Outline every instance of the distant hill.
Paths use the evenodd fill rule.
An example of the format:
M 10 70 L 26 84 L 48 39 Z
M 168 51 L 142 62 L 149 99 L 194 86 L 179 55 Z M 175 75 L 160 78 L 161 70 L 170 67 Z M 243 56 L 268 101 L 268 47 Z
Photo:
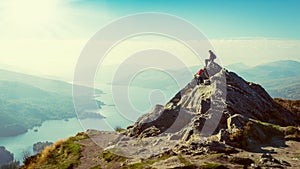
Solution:
M 75 112 L 72 97 L 72 85 L 66 82 L 42 78 L 24 74 L 4 70 L 0 70 L 0 116 L 1 120 L 0 127 L 0 137 L 17 135 L 25 132 L 29 129 L 35 126 L 41 125 L 43 121 L 50 120 L 54 120 L 71 118 L 77 116 Z M 92 88 L 82 87 L 86 92 L 93 90 Z M 96 90 L 97 93 L 101 94 L 101 90 Z M 98 102 L 100 107 L 103 103 Z M 98 117 L 102 117 L 100 114 Z
M 263 64 L 253 67 L 248 68 L 243 70 L 236 67 L 234 69 L 231 65 L 232 71 L 237 71 L 237 73 L 248 81 L 249 81 L 261 84 L 269 93 L 272 97 L 290 99 L 300 99 L 300 62 L 289 60 L 284 60 L 280 61 L 272 62 Z M 228 69 L 230 69 L 230 65 L 229 67 Z
M 300 62 L 289 60 L 283 60 L 264 64 L 253 67 L 248 66 L 242 63 L 235 63 L 224 67 L 230 71 L 236 72 L 246 80 L 249 81 L 260 84 L 264 87 L 273 98 L 296 99 L 300 99 Z M 150 70 L 140 73 L 132 80 L 130 85 L 142 87 L 147 88 L 160 89 L 165 92 L 170 90 L 170 93 L 175 92 L 178 88 L 176 81 L 184 84 L 188 83 L 192 75 L 198 71 L 202 66 L 196 66 L 190 67 L 191 73 L 190 73 L 185 69 L 169 70 L 165 72 L 160 70 Z M 126 85 L 128 77 L 120 77 L 114 84 L 121 85 Z M 172 78 L 170 74 L 174 74 L 177 76 Z M 167 74 L 166 72 L 171 73 Z
M 225 66 L 228 70 L 236 72 L 240 72 L 246 70 L 250 68 L 251 67 L 245 64 L 240 62 L 241 63 L 236 63 Z

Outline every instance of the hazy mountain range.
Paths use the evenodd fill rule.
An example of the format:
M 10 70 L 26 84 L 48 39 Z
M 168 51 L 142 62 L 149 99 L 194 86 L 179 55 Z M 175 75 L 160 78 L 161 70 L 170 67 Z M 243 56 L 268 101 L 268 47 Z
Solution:
M 58 119 L 64 119 L 77 116 L 75 115 L 72 97 L 72 85 L 66 82 L 48 79 L 15 72 L 4 70 L 0 70 L 0 105 L 1 109 L 0 114 L 2 121 L 0 125 L 0 136 L 5 136 L 16 135 L 25 132 L 34 126 L 39 125 L 45 120 Z M 245 79 L 249 81 L 261 84 L 268 92 L 272 97 L 276 97 L 288 99 L 300 99 L 300 62 L 289 60 L 283 60 L 264 64 L 252 67 L 239 63 L 226 66 L 228 70 L 236 72 Z M 170 72 L 178 75 L 179 79 L 175 79 L 171 76 L 161 71 L 148 71 L 141 73 L 134 79 L 130 85 L 156 89 L 176 91 L 176 80 L 186 83 L 192 78 L 190 73 L 181 70 L 171 70 Z M 191 67 L 192 73 L 197 71 L 200 67 Z M 124 83 L 121 77 L 116 83 L 120 84 Z M 87 92 L 92 89 L 83 87 Z M 104 103 L 98 102 L 100 106 Z M 102 93 L 98 89 L 97 93 Z
M 72 97 L 72 85 L 68 83 L 61 81 L 48 79 L 14 72 L 4 70 L 0 70 L 0 116 L 1 120 L 0 127 L 0 137 L 17 135 L 25 132 L 34 126 L 41 125 L 43 121 L 50 120 L 58 120 L 76 117 Z M 85 91 L 89 91 L 92 89 L 85 87 L 81 87 Z M 101 93 L 100 89 L 95 92 Z M 98 102 L 100 107 L 102 102 Z
M 252 67 L 239 63 L 226 66 L 226 68 L 237 73 L 245 79 L 249 81 L 261 84 L 268 92 L 272 97 L 279 98 L 291 99 L 300 100 L 300 62 L 295 61 L 291 60 L 283 60 L 281 61 L 272 62 Z
M 252 67 L 246 65 L 242 63 L 238 63 L 225 66 L 229 71 L 233 71 L 246 80 L 252 82 L 260 84 L 264 87 L 273 98 L 296 99 L 300 100 L 300 62 L 289 60 L 283 60 L 281 61 L 271 62 Z M 147 71 L 140 73 L 132 80 L 130 85 L 158 89 L 165 91 L 170 89 L 173 90 L 175 89 L 178 82 L 185 84 L 189 82 L 195 72 L 196 73 L 202 66 L 194 66 L 189 68 L 192 71 L 188 73 L 187 69 L 169 70 L 165 72 L 158 70 L 153 70 Z M 116 85 L 126 85 L 126 80 L 130 77 L 120 77 L 118 81 L 115 82 Z M 173 74 L 177 75 L 175 77 L 169 76 Z

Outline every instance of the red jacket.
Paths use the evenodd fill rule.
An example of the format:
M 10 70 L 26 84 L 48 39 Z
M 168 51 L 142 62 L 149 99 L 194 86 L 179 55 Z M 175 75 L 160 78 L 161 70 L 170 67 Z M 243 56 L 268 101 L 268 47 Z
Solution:
M 200 69 L 197 74 L 200 76 L 202 76 L 202 74 L 204 71 L 204 69 Z

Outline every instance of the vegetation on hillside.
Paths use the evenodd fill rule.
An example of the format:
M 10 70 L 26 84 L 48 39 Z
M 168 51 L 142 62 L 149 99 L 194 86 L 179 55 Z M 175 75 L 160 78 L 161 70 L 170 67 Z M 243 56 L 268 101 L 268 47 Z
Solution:
M 300 100 L 287 100 L 279 98 L 275 98 L 274 100 L 279 104 L 287 109 L 293 113 L 298 117 L 300 117 Z
M 0 136 L 11 136 L 15 135 L 20 134 L 35 126 L 41 125 L 43 121 L 48 120 L 53 120 L 70 118 L 76 116 L 73 106 L 72 99 L 70 96 L 61 95 L 54 93 L 47 92 L 35 87 L 20 83 L 16 82 L 0 81 L 0 88 L 2 92 L 0 94 L 0 102 L 1 112 L 0 117 L 2 121 L 0 125 Z
M 72 93 L 72 85 L 68 83 L 60 81 L 47 79 L 4 70 L 0 70 L 0 109 L 1 107 L 0 116 L 1 120 L 0 127 L 0 137 L 12 136 L 20 134 L 25 132 L 32 127 L 41 125 L 43 121 L 50 120 L 59 120 L 71 118 L 77 116 L 74 107 Z M 88 92 L 94 92 L 94 89 L 79 86 L 79 89 L 83 91 L 83 95 Z M 91 114 L 81 114 L 82 117 L 87 116 L 91 116 L 95 117 L 95 115 L 90 113 Z M 104 104 L 100 101 L 97 101 L 99 108 Z M 96 90 L 96 94 L 101 94 L 101 90 Z
M 25 169 L 40 168 L 49 169 L 56 168 L 65 169 L 72 168 L 78 165 L 80 157 L 82 157 L 81 152 L 80 146 L 76 141 L 84 139 L 88 137 L 86 133 L 78 133 L 75 137 L 71 137 L 66 140 L 62 140 L 57 142 L 51 146 L 46 147 L 42 152 L 34 156 L 32 156 L 28 158 L 24 161 L 24 166 L 20 167 Z

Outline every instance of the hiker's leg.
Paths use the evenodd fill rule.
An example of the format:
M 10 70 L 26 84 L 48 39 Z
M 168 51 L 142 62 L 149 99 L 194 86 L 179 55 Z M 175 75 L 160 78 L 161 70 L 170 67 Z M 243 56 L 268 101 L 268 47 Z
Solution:
M 205 64 L 206 68 L 209 61 L 209 59 L 205 59 Z
M 200 83 L 200 77 L 198 77 L 196 78 L 197 82 L 197 85 L 201 84 Z
M 204 81 L 202 77 L 201 76 L 199 77 L 200 81 L 201 84 L 205 82 Z

